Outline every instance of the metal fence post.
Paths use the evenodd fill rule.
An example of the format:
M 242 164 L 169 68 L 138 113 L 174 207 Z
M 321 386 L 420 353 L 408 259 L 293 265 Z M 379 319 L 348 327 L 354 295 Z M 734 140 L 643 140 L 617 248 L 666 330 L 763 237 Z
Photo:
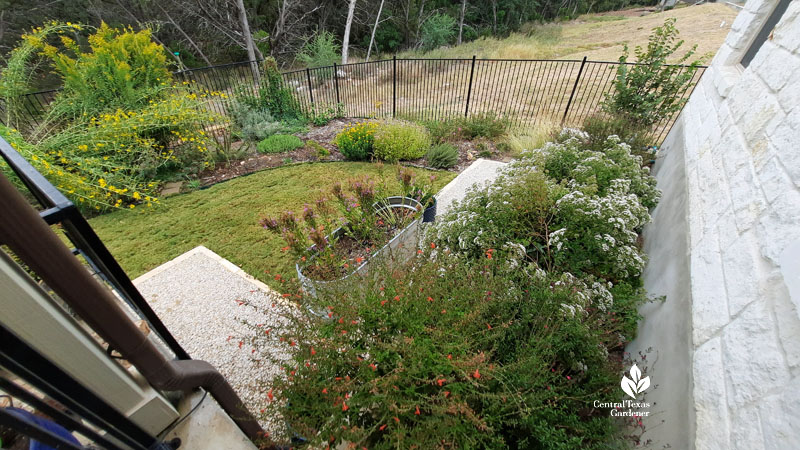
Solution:
M 465 118 L 468 117 L 469 105 L 471 94 L 475 65 L 476 61 L 476 57 L 477 56 L 473 55 L 472 60 L 470 75 L 467 95 L 466 99 L 465 112 Z
M 312 86 L 310 74 L 310 69 L 306 67 L 306 72 L 308 85 L 309 91 L 309 95 L 312 108 L 313 108 L 314 101 L 313 96 L 312 90 Z
M 337 64 L 334 61 L 333 66 L 334 74 L 334 78 L 335 92 L 337 105 L 341 103 L 340 100 L 339 85 Z
M 397 60 L 396 55 L 393 55 L 393 74 L 392 107 L 392 118 L 395 118 L 396 114 L 396 98 L 397 76 Z
M 587 56 L 584 56 L 581 63 L 573 88 L 562 118 L 561 125 L 563 125 L 565 121 L 571 104 L 575 93 L 583 70 L 587 60 Z

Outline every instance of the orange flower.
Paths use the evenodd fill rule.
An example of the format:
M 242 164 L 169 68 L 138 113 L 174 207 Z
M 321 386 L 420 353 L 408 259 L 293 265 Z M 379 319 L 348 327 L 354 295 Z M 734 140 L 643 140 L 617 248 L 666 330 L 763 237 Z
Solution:
M 446 379 L 439 379 L 438 378 L 437 383 L 440 387 L 443 386 L 443 385 L 446 381 Z
M 363 257 L 358 257 L 355 259 L 357 263 L 361 263 L 364 259 Z
M 269 401 L 273 401 L 274 400 L 273 391 L 274 390 L 270 389 L 267 394 Z
M 481 376 L 481 375 L 478 369 L 476 367 L 475 373 L 474 371 L 473 376 L 475 379 L 479 379 Z
M 437 248 L 436 247 L 436 244 L 432 242 L 430 244 L 430 248 L 433 249 Z
M 349 408 L 349 406 L 345 403 L 343 403 L 342 406 L 342 411 L 347 411 Z
M 316 352 L 314 348 L 312 346 L 310 351 L 312 356 L 316 354 Z
M 388 425 L 384 424 L 380 426 L 379 429 L 381 431 L 383 431 L 387 426 Z
M 322 394 L 327 394 L 328 392 L 327 388 L 323 388 L 322 390 Z
M 432 302 L 434 301 L 432 297 L 428 296 L 430 297 L 427 297 L 427 301 Z
M 444 393 L 445 397 L 449 397 L 450 393 L 450 391 L 445 391 Z
M 413 414 L 417 415 L 420 415 L 420 410 L 418 406 L 415 407 L 415 413 Z

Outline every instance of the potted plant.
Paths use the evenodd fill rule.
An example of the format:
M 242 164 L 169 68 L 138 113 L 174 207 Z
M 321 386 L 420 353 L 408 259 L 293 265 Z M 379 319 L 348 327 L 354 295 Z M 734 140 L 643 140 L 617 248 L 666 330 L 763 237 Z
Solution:
M 403 194 L 406 197 L 412 198 L 419 202 L 423 207 L 423 212 L 422 223 L 431 223 L 435 221 L 437 202 L 432 187 L 436 177 L 432 175 L 426 179 L 417 177 L 415 173 L 409 169 L 403 168 L 398 171 L 398 178 L 401 183 Z
M 347 190 L 341 183 L 334 184 L 329 194 L 316 200 L 313 205 L 306 204 L 300 213 L 285 211 L 279 218 L 264 217 L 260 223 L 264 228 L 281 236 L 287 242 L 287 248 L 297 258 L 296 269 L 301 284 L 308 295 L 315 296 L 317 289 L 340 281 L 356 274 L 366 275 L 369 259 L 390 253 L 396 257 L 407 257 L 416 247 L 417 229 L 423 206 L 415 199 L 404 195 L 386 196 L 380 193 L 378 185 L 369 176 L 349 181 Z

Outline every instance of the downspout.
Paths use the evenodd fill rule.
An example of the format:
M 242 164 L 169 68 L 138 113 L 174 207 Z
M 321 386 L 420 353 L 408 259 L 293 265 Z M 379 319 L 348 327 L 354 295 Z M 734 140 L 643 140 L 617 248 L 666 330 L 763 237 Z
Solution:
M 128 361 L 157 389 L 169 391 L 186 391 L 199 387 L 206 389 L 246 435 L 253 441 L 266 439 L 264 431 L 223 376 L 209 362 L 194 360 L 168 360 L 129 318 L 120 306 L 110 290 L 96 281 L 80 262 L 6 178 L 0 172 L 0 243 L 5 244 L 34 271 L 96 332 Z M 276 449 L 273 443 L 269 443 L 263 448 Z

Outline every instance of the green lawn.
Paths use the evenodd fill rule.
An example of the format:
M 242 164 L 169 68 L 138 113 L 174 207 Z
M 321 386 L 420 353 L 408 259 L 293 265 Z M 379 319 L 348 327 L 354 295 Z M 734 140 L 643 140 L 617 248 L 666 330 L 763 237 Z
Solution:
M 262 229 L 257 223 L 262 215 L 276 215 L 285 209 L 298 210 L 305 202 L 311 202 L 322 189 L 327 191 L 331 183 L 366 174 L 380 178 L 379 170 L 389 186 L 396 186 L 395 168 L 368 163 L 339 162 L 293 165 L 264 171 L 218 184 L 207 189 L 162 199 L 161 205 L 157 207 L 118 211 L 91 219 L 90 223 L 132 279 L 199 245 L 203 245 L 239 266 L 248 273 L 268 284 L 272 283 L 274 274 L 294 275 L 294 261 L 280 250 L 285 244 L 277 237 Z M 451 172 L 435 172 L 437 178 L 434 183 L 437 191 L 456 176 Z M 414 169 L 418 174 L 427 176 L 433 172 Z

